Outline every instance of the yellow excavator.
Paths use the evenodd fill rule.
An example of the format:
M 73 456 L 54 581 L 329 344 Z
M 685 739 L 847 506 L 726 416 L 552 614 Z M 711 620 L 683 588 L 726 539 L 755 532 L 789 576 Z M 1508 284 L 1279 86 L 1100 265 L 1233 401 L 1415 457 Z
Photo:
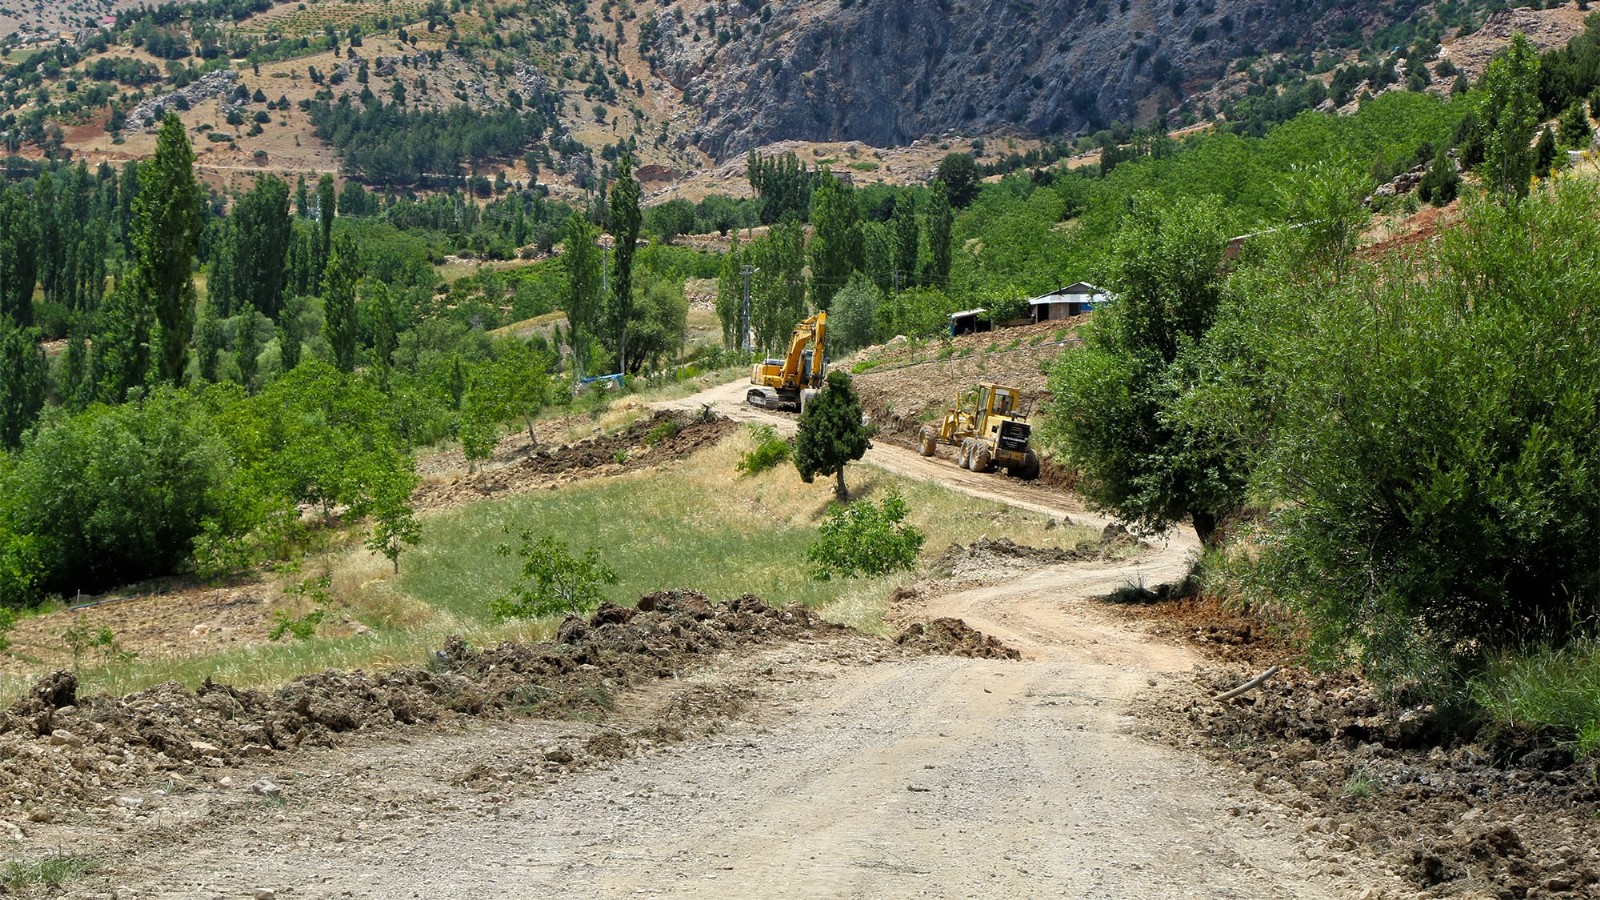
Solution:
M 1029 480 L 1039 477 L 1040 459 L 1030 445 L 1031 427 L 1026 421 L 1030 405 L 1016 388 L 983 382 L 964 399 L 958 396 L 940 423 L 924 425 L 919 435 L 919 453 L 925 457 L 934 457 L 938 443 L 959 446 L 958 461 L 961 466 L 975 472 L 987 472 L 1004 467 L 1009 474 Z
M 781 358 L 769 358 L 753 366 L 750 387 L 746 399 L 750 405 L 761 408 L 799 411 L 823 386 L 826 376 L 826 361 L 824 346 L 827 327 L 827 312 L 819 312 L 797 324 L 791 335 L 786 355 Z

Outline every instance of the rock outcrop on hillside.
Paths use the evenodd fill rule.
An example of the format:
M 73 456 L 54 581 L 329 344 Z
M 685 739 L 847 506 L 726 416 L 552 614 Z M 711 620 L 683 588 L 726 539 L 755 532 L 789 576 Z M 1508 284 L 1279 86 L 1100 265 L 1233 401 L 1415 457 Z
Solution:
M 900 145 L 922 136 L 952 132 L 980 134 L 1010 130 L 1031 134 L 1068 134 L 1098 128 L 1119 119 L 1151 118 L 1220 78 L 1232 60 L 1260 52 L 1312 47 L 1332 33 L 1373 30 L 1392 20 L 1387 5 L 1318 0 L 1284 3 L 1261 0 L 827 0 L 732 4 L 715 20 L 677 6 L 661 10 L 647 54 L 658 74 L 676 85 L 702 117 L 697 144 L 717 159 L 777 140 L 858 140 L 878 146 Z

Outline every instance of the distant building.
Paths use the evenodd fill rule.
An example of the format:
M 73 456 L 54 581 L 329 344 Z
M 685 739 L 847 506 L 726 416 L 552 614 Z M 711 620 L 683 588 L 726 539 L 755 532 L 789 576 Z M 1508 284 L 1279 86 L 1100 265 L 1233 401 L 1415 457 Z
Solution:
M 1114 296 L 1087 282 L 1078 282 L 1032 299 L 1028 302 L 1033 323 L 1065 319 L 1081 315 L 1110 302 Z
M 992 330 L 992 323 L 981 317 L 988 312 L 984 308 L 970 310 L 950 314 L 950 333 L 952 337 L 978 332 L 984 332 Z

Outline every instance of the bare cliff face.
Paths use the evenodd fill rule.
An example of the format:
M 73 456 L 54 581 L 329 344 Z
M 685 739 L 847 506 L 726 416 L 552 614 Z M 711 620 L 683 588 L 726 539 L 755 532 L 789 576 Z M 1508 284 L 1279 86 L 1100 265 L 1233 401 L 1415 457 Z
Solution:
M 698 145 L 719 160 L 775 140 L 856 140 L 887 147 L 943 132 L 1069 134 L 1100 128 L 1118 119 L 1148 120 L 1221 77 L 1232 60 L 1257 53 L 1311 48 L 1333 35 L 1370 35 L 1387 24 L 1426 15 L 1431 4 L 1354 2 L 1345 0 L 873 0 L 744 0 L 695 8 L 686 3 L 658 9 L 645 56 L 701 116 Z

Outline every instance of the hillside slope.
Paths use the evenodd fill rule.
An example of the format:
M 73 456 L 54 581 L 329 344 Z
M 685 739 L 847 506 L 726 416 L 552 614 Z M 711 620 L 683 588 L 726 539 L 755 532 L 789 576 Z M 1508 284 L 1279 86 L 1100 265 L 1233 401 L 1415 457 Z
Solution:
M 776 140 L 854 140 L 890 147 L 926 135 L 948 132 L 979 134 L 1010 130 L 1033 134 L 1071 134 L 1170 110 L 1226 75 L 1236 60 L 1261 53 L 1409 43 L 1411 37 L 1448 26 L 1429 3 L 1338 3 L 1322 0 L 1283 3 L 1243 0 L 1193 3 L 1183 0 L 922 0 L 829 0 L 807 3 L 730 5 L 724 18 L 687 14 L 681 2 L 660 13 L 656 40 L 644 49 L 657 70 L 698 107 L 701 120 L 700 147 L 716 159 Z M 1459 15 L 1476 4 L 1448 4 Z

